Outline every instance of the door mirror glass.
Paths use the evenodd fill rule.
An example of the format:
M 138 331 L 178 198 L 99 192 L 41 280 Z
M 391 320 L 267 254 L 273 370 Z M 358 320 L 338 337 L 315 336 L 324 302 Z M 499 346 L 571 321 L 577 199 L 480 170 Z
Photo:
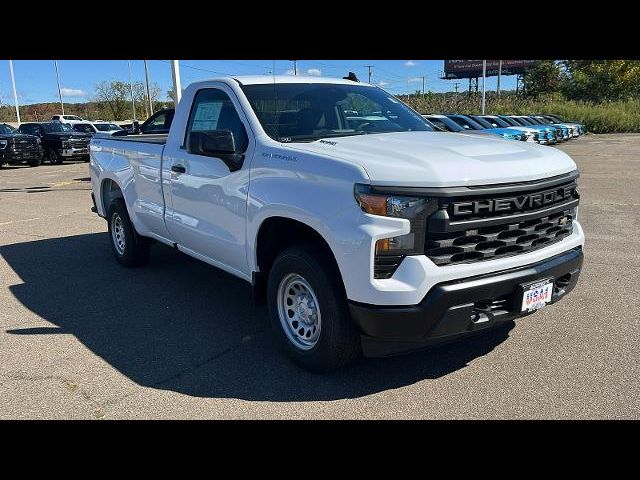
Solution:
M 232 132 L 225 130 L 211 130 L 207 131 L 190 131 L 188 144 L 189 148 L 189 153 L 208 156 L 227 155 L 236 153 L 235 140 Z

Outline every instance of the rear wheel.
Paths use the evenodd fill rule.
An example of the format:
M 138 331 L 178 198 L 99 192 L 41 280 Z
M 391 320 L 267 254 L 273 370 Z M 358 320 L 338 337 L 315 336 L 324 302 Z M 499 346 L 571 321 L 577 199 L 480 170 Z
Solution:
M 28 164 L 31 167 L 36 167 L 41 165 L 42 163 L 42 157 L 36 157 L 38 158 L 29 161 Z
M 360 355 L 360 339 L 357 329 L 351 320 L 342 283 L 333 260 L 318 246 L 302 246 L 288 249 L 277 257 L 269 273 L 267 291 L 271 323 L 279 343 L 286 353 L 299 365 L 309 370 L 318 372 L 334 370 L 348 364 Z
M 139 236 L 135 231 L 131 222 L 125 205 L 123 200 L 117 199 L 109 207 L 107 216 L 109 237 L 112 250 L 118 262 L 126 267 L 138 267 L 148 262 L 150 244 L 150 240 L 144 237 Z

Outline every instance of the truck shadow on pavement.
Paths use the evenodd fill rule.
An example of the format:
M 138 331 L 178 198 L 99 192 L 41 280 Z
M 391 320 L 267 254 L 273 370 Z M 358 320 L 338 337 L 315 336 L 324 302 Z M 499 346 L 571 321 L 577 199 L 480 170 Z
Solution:
M 336 373 L 324 375 L 311 374 L 294 365 L 278 351 L 271 335 L 266 307 L 252 307 L 248 283 L 161 245 L 153 246 L 149 266 L 131 270 L 121 267 L 112 256 L 105 232 L 0 246 L 0 254 L 24 282 L 8 287 L 20 303 L 54 326 L 10 329 L 8 333 L 18 335 L 72 334 L 89 349 L 131 380 L 143 386 L 173 391 L 193 396 L 266 401 L 309 401 L 354 398 L 404 386 L 426 379 L 438 378 L 465 367 L 470 361 L 487 353 L 508 338 L 513 322 L 480 336 L 414 354 L 384 359 L 364 359 Z

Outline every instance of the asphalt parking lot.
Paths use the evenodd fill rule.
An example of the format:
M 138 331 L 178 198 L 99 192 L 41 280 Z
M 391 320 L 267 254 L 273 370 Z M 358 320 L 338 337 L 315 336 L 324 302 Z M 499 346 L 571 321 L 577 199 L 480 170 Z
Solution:
M 290 418 L 303 419 L 356 418 L 360 419 L 439 418 L 640 418 L 640 237 L 640 135 L 589 135 L 559 147 L 573 157 L 581 168 L 579 217 L 587 236 L 583 274 L 574 292 L 558 304 L 485 335 L 411 355 L 387 359 L 363 360 L 332 375 L 313 375 L 296 367 L 276 351 L 270 334 L 266 308 L 252 308 L 247 283 L 160 245 L 153 247 L 151 263 L 143 269 L 127 270 L 115 263 L 107 242 L 106 223 L 92 213 L 87 163 L 34 167 L 3 167 L 0 174 L 0 418 L 138 418 Z

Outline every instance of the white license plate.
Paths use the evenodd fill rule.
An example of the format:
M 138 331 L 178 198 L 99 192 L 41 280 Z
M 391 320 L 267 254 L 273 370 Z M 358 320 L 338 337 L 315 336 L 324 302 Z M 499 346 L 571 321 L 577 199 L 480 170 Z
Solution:
M 551 301 L 553 290 L 553 282 L 550 280 L 544 280 L 525 286 L 523 296 L 521 310 L 530 312 L 541 308 Z

